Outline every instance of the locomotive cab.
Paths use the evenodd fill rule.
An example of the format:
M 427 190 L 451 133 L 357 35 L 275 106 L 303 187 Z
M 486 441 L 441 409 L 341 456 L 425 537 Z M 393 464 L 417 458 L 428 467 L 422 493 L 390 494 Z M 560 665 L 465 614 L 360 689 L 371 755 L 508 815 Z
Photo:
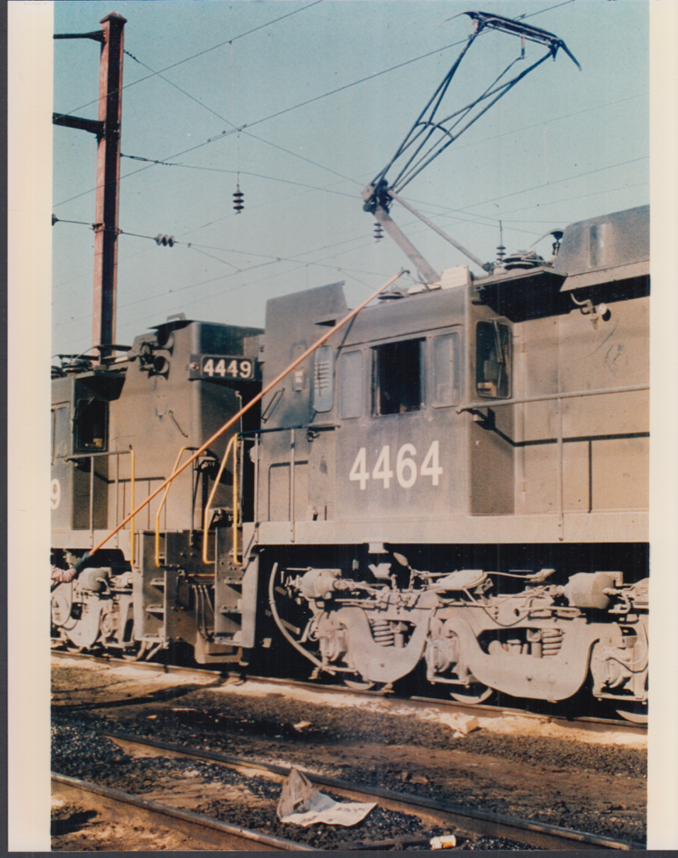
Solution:
M 511 397 L 513 325 L 479 300 L 467 268 L 462 269 L 463 284 L 412 294 L 388 293 L 377 306 L 366 308 L 336 344 L 332 339 L 297 369 L 290 385 L 272 392 L 263 404 L 257 520 L 263 532 L 282 535 L 291 525 L 311 534 L 305 522 L 316 522 L 313 533 L 325 528 L 334 540 L 337 527 L 358 517 L 366 521 L 363 542 L 389 540 L 392 519 L 400 518 L 407 529 L 416 509 L 419 522 L 473 514 L 511 514 L 514 509 L 513 482 L 513 450 L 502 438 L 512 436 L 512 416 L 509 410 L 493 418 L 500 432 L 490 433 L 457 409 L 471 397 L 488 404 Z M 330 322 L 345 310 L 342 284 L 334 285 L 269 302 L 264 380 L 274 376 Z
M 521 698 L 567 700 L 588 682 L 594 696 L 637 714 L 647 703 L 649 210 L 640 208 L 569 226 L 555 262 L 520 252 L 477 280 L 464 267 L 445 271 L 439 283 L 388 292 L 313 355 L 264 400 L 255 450 L 256 486 L 254 521 L 244 532 L 253 547 L 244 581 L 268 607 L 281 635 L 319 670 L 365 682 L 392 683 L 424 663 L 429 681 L 450 686 L 453 695 L 476 703 L 494 690 Z M 269 301 L 267 311 L 264 376 L 265 385 L 347 312 L 341 283 Z
M 52 426 L 51 459 L 52 468 L 51 499 L 53 537 L 61 547 L 81 547 L 81 543 L 74 532 L 88 531 L 105 528 L 108 521 L 108 481 L 109 415 L 111 404 L 119 398 L 124 384 L 124 369 L 93 368 L 78 375 L 68 375 L 52 380 Z
M 78 364 L 72 373 L 53 380 L 52 506 L 53 516 L 53 548 L 57 561 L 73 562 L 104 539 L 194 451 L 200 447 L 260 389 L 256 341 L 260 329 L 192 321 L 179 316 L 136 338 L 126 357 L 102 367 Z M 111 648 L 144 657 L 179 643 L 190 644 L 198 661 L 228 661 L 237 658 L 240 628 L 239 523 L 252 504 L 252 466 L 236 443 L 238 432 L 259 422 L 254 408 L 243 422 L 214 444 L 96 553 L 95 559 L 73 583 L 61 584 L 52 595 L 52 615 L 56 638 L 68 645 Z

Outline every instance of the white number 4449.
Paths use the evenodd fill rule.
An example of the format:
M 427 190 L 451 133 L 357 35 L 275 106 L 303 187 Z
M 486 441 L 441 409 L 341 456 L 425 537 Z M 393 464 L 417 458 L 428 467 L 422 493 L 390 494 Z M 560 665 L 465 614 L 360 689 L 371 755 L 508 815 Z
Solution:
M 349 474 L 349 480 L 360 482 L 360 490 L 365 490 L 368 479 L 383 481 L 384 488 L 388 489 L 394 476 L 401 487 L 406 488 L 412 487 L 419 476 L 431 477 L 433 486 L 439 485 L 439 477 L 444 472 L 439 463 L 439 440 L 434 440 L 430 446 L 419 469 L 414 457 L 418 454 L 413 444 L 407 443 L 401 446 L 395 457 L 395 474 L 391 467 L 391 456 L 389 444 L 383 447 L 376 460 L 371 475 L 367 467 L 367 452 L 365 447 L 360 448 Z

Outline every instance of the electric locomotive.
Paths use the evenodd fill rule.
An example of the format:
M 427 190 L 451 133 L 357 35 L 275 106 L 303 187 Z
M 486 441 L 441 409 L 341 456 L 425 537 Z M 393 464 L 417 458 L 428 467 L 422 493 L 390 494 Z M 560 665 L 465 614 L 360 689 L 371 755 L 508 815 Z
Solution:
M 515 697 L 562 701 L 587 685 L 595 698 L 608 700 L 631 717 L 642 717 L 647 702 L 648 518 L 648 418 L 649 208 L 643 207 L 570 225 L 556 240 L 557 257 L 547 263 L 533 252 L 510 255 L 487 276 L 475 279 L 464 265 L 444 271 L 438 282 L 390 289 L 294 373 L 289 382 L 266 397 L 253 451 L 256 476 L 254 520 L 243 525 L 244 543 L 250 547 L 243 587 L 257 589 L 257 599 L 274 618 L 283 637 L 310 661 L 316 674 L 327 672 L 356 683 L 388 685 L 423 665 L 428 681 L 447 686 L 454 697 L 476 703 L 496 690 Z M 341 284 L 336 284 L 268 301 L 264 338 L 264 384 L 347 311 Z
M 52 620 L 55 643 L 87 649 L 99 647 L 141 659 L 186 644 L 200 664 L 287 660 L 280 647 L 290 647 L 310 664 L 313 674 L 340 677 L 350 684 L 388 685 L 417 672 L 465 702 L 480 702 L 494 691 L 520 698 L 563 702 L 585 689 L 633 718 L 645 717 L 648 696 L 649 208 L 642 207 L 584 221 L 556 231 L 552 260 L 525 250 L 485 264 L 404 201 L 400 191 L 524 77 L 561 52 L 580 65 L 560 37 L 529 24 L 485 12 L 467 12 L 473 28 L 456 60 L 389 162 L 363 191 L 364 208 L 407 254 L 421 282 L 408 289 L 394 286 L 314 350 L 309 349 L 349 312 L 340 282 L 271 300 L 267 305 L 265 331 L 174 319 L 159 325 L 119 358 L 68 359 L 54 372 L 52 457 L 53 563 L 78 567 L 73 580 L 52 589 Z M 441 106 L 463 59 L 479 37 L 494 33 L 520 40 L 520 54 L 471 101 L 455 109 Z M 462 265 L 437 273 L 389 216 L 397 201 L 481 267 L 479 277 Z M 218 432 L 252 400 L 239 425 Z M 534 45 L 543 52 L 516 71 Z
M 487 276 L 473 277 L 465 265 L 443 271 L 439 281 L 388 291 L 294 369 L 252 409 L 91 558 L 73 582 L 58 584 L 51 595 L 54 643 L 142 658 L 186 644 L 200 663 L 289 662 L 289 647 L 302 656 L 314 676 L 335 676 L 352 685 L 387 685 L 418 671 L 465 702 L 479 702 L 495 691 L 516 697 L 562 702 L 585 688 L 631 717 L 643 717 L 648 696 L 648 420 L 649 208 L 643 207 L 570 225 L 557 240 L 552 261 L 524 252 L 508 257 Z M 57 562 L 72 562 L 94 546 L 232 415 L 347 314 L 343 285 L 337 283 L 268 301 L 265 331 L 174 319 L 137 338 L 127 355 L 98 364 L 66 359 L 53 382 L 53 544 Z
M 175 467 L 203 445 L 230 414 L 234 414 L 260 390 L 256 360 L 251 355 L 259 329 L 192 321 L 178 316 L 156 326 L 151 332 L 138 336 L 124 355 L 96 364 L 84 357 L 66 357 L 52 372 L 52 563 L 63 566 L 84 561 L 85 567 L 72 583 L 61 583 L 52 592 L 52 624 L 54 644 L 80 649 L 104 649 L 123 656 L 142 659 L 185 644 L 199 663 L 220 662 L 235 650 L 214 636 L 228 630 L 230 639 L 239 642 L 240 628 L 237 590 L 242 568 L 233 544 L 239 517 L 251 506 L 250 464 L 238 455 L 237 432 L 258 425 L 254 408 L 230 433 L 225 433 L 88 561 L 85 556 L 165 480 Z

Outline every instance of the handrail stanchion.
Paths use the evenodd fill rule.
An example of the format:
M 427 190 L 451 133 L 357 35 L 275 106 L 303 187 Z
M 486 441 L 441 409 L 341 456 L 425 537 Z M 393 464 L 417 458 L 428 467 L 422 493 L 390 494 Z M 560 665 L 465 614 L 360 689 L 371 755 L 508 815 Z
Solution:
M 217 490 L 229 455 L 237 437 L 235 433 L 229 441 L 222 458 L 222 461 L 206 505 L 203 517 L 203 535 L 202 558 L 203 564 L 214 563 L 216 558 L 211 561 L 208 557 L 208 518 L 212 503 Z M 234 474 L 235 481 L 237 479 Z
M 171 485 L 171 481 L 167 481 L 165 491 L 162 499 L 157 511 L 155 526 L 155 561 L 156 567 L 160 567 L 160 516 L 165 504 Z M 185 446 L 180 449 L 172 471 L 176 471 L 183 454 L 189 448 Z M 154 496 L 149 494 L 148 500 Z
M 131 444 L 129 450 L 131 459 L 130 460 L 131 469 L 130 476 L 130 501 L 131 509 L 134 510 L 135 496 L 135 454 Z M 130 521 L 130 565 L 132 569 L 134 568 L 135 550 L 134 513 L 131 514 Z

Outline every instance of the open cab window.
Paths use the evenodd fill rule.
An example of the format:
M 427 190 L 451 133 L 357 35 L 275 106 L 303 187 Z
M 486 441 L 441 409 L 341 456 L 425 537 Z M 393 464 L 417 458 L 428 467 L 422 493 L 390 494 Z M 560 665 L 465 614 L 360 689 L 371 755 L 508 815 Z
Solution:
M 508 326 L 494 320 L 478 322 L 476 330 L 476 389 L 478 396 L 486 398 L 508 398 L 511 394 L 511 333 Z
M 77 399 L 74 421 L 74 447 L 76 453 L 102 452 L 107 449 L 107 435 L 108 401 L 93 399 Z
M 403 413 L 420 410 L 422 406 L 422 339 L 416 339 L 383 344 L 373 348 L 373 414 L 378 416 Z

